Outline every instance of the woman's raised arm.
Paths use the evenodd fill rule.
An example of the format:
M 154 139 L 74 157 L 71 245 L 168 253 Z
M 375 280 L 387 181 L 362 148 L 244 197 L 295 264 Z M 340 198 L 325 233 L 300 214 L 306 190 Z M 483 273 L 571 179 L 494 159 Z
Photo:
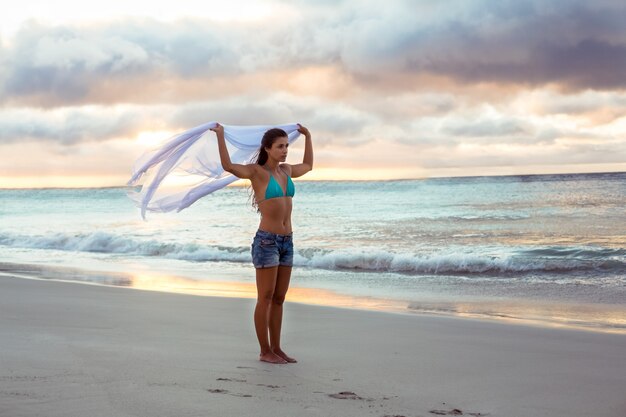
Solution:
M 311 135 L 308 129 L 298 123 L 299 127 L 298 131 L 305 136 L 305 150 L 303 158 L 303 162 L 301 164 L 291 165 L 291 177 L 295 178 L 301 176 L 305 174 L 313 169 L 313 151 Z
M 224 127 L 218 123 L 216 127 L 209 129 L 215 132 L 217 136 L 220 159 L 222 166 L 224 170 L 231 173 L 239 178 L 251 179 L 256 174 L 256 170 L 254 164 L 249 165 L 237 164 L 233 164 L 230 159 L 224 136 Z

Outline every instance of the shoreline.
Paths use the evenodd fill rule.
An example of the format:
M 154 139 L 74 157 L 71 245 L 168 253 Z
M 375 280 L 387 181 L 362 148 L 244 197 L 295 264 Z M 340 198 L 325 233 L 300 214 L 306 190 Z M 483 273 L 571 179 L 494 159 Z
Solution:
M 322 182 L 350 182 L 354 183 L 363 182 L 385 182 L 408 181 L 438 180 L 469 179 L 498 177 L 532 177 L 553 176 L 590 175 L 621 174 L 626 173 L 624 170 L 610 171 L 599 171 L 593 170 L 591 171 L 568 171 L 564 172 L 560 171 L 551 173 L 507 173 L 488 175 L 478 175 L 474 174 L 466 175 L 451 175 L 425 176 L 410 178 L 393 178 L 371 179 L 364 180 L 362 179 L 342 179 L 338 180 L 330 179 L 298 179 L 298 182 L 309 182 L 313 183 Z M 96 187 L 84 186 L 73 187 L 51 186 L 29 187 L 0 187 L 0 191 L 27 190 L 65 190 L 88 189 L 125 189 L 132 187 L 125 184 L 109 185 Z M 244 180 L 239 180 L 234 183 L 227 186 L 229 187 L 246 187 Z
M 252 411 L 258 416 L 414 416 L 455 415 L 457 409 L 464 415 L 499 417 L 535 416 L 550 417 L 617 417 L 626 411 L 622 387 L 626 385 L 626 364 L 623 360 L 626 338 L 620 335 L 513 325 L 501 322 L 335 308 L 286 302 L 283 330 L 283 348 L 300 361 L 296 364 L 272 365 L 257 361 L 258 348 L 252 323 L 253 299 L 200 297 L 151 291 L 125 291 L 121 288 L 2 276 L 0 280 L 0 393 L 0 415 L 64 417 L 208 415 L 233 416 L 250 415 Z
M 296 286 L 293 281 L 286 298 L 288 302 L 314 306 L 321 306 L 368 311 L 375 311 L 409 315 L 446 317 L 508 323 L 513 325 L 575 330 L 613 334 L 626 334 L 626 312 L 624 306 L 557 302 L 550 300 L 541 301 L 510 299 L 501 300 L 495 299 L 478 300 L 466 299 L 431 299 L 427 297 L 419 301 L 413 301 L 391 298 L 351 295 L 328 289 Z M 82 268 L 45 265 L 2 263 L 0 265 L 0 276 L 12 276 L 17 278 L 87 284 L 106 287 L 117 287 L 174 294 L 183 294 L 207 297 L 217 297 L 251 299 L 256 299 L 256 285 L 252 282 L 207 280 L 200 280 L 188 277 L 145 273 L 137 274 L 108 271 L 88 270 Z M 67 275 L 75 279 L 59 278 Z M 26 269 L 27 273 L 17 272 L 21 269 Z

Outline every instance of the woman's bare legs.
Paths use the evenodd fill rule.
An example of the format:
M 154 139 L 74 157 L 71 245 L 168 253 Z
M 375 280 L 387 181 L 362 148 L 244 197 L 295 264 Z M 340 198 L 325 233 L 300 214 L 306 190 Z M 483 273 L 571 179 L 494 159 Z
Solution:
M 286 363 L 286 360 L 274 353 L 271 348 L 268 337 L 268 330 L 270 321 L 269 317 L 276 284 L 277 283 L 278 267 L 270 268 L 256 268 L 257 302 L 254 314 L 255 329 L 260 346 L 260 355 L 259 360 L 272 363 Z
M 280 344 L 280 339 L 282 323 L 283 305 L 289 285 L 292 266 L 279 266 L 278 268 L 276 281 L 269 313 L 269 330 L 271 350 L 277 355 L 288 362 L 293 363 L 297 362 L 295 359 L 290 357 L 282 351 Z

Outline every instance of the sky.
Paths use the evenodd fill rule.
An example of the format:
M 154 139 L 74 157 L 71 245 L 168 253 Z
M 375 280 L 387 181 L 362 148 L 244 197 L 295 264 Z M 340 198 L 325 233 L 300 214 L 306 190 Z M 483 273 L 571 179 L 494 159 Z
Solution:
M 367 180 L 454 176 L 626 171 L 626 4 L 621 0 L 404 0 L 339 0 L 121 1 L 92 2 L 23 0 L 3 7 L 0 22 L 0 188 L 121 186 L 128 180 L 133 162 L 145 151 L 174 134 L 211 120 L 234 125 L 301 123 L 312 131 L 316 168 L 303 179 Z M 302 158 L 304 140 L 295 143 L 287 162 L 298 163 Z

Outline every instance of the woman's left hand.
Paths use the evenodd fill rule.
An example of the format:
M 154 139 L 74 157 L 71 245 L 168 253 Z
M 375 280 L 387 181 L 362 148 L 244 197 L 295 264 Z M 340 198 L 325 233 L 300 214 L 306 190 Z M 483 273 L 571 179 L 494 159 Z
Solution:
M 298 123 L 299 129 L 298 127 L 298 132 L 305 135 L 305 136 L 310 137 L 310 133 L 309 130 L 305 127 Z

